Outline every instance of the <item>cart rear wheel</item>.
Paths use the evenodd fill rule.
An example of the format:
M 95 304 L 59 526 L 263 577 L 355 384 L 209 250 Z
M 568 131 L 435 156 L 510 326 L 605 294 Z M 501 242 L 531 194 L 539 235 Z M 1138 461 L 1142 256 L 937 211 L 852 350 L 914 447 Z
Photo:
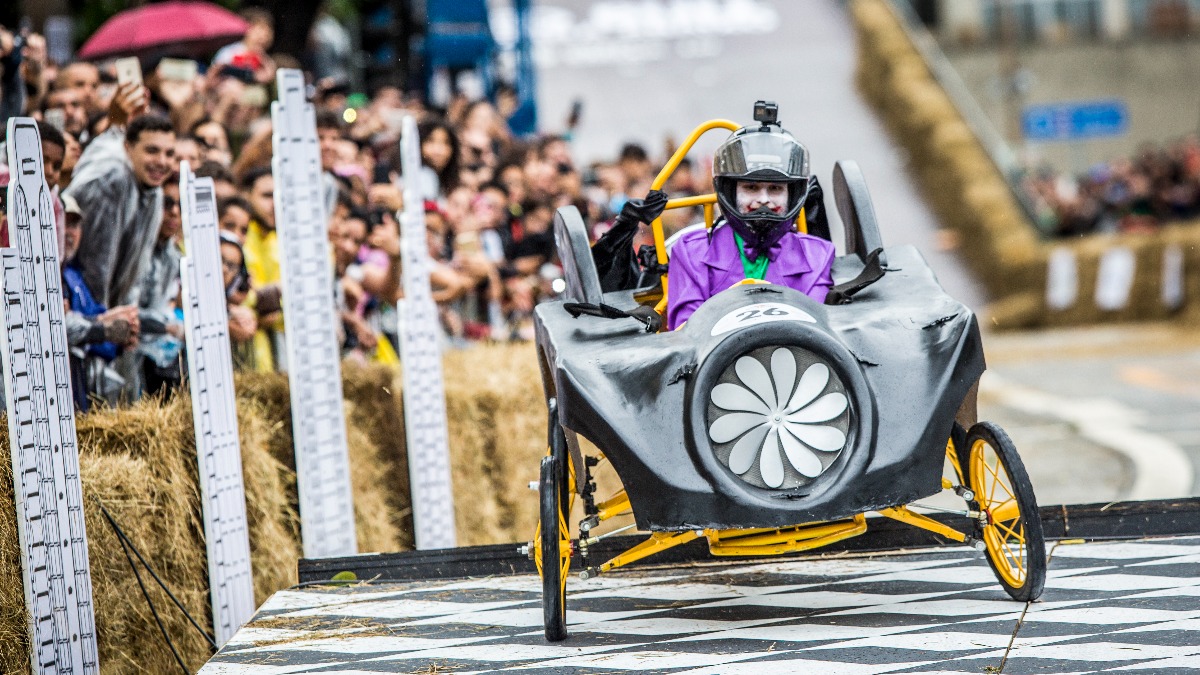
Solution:
M 563 458 L 548 455 L 542 460 L 540 478 L 540 513 L 539 530 L 540 570 L 543 588 L 543 603 L 545 632 L 546 640 L 554 642 L 567 638 L 565 616 L 565 585 L 570 563 L 570 544 L 568 527 L 562 507 L 566 487 L 560 463 Z
M 981 527 L 981 537 L 985 544 L 989 563 L 1003 587 L 1015 601 L 1032 601 L 1041 595 L 1046 577 L 1046 562 L 1044 537 L 1035 496 L 1027 473 L 1012 441 L 999 426 L 986 422 L 973 425 L 966 437 L 966 446 L 969 450 L 969 466 L 967 476 L 980 510 L 988 514 L 988 522 Z

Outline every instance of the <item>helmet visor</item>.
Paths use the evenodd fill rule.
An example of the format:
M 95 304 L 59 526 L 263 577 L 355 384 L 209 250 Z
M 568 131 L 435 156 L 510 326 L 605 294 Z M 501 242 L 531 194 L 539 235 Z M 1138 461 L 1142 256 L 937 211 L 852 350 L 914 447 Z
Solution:
M 736 135 L 721 146 L 714 155 L 713 177 L 752 178 L 763 180 L 796 180 L 807 179 L 809 172 L 808 154 L 805 148 L 788 134 L 759 132 Z

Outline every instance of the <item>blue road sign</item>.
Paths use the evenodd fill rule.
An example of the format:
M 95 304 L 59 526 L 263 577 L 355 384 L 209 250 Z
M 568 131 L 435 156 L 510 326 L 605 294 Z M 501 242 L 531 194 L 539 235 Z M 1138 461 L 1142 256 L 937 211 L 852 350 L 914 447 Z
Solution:
M 1120 100 L 1102 100 L 1029 106 L 1022 113 L 1022 128 L 1025 139 L 1039 141 L 1062 141 L 1117 136 L 1125 134 L 1128 130 L 1129 114 L 1126 104 Z

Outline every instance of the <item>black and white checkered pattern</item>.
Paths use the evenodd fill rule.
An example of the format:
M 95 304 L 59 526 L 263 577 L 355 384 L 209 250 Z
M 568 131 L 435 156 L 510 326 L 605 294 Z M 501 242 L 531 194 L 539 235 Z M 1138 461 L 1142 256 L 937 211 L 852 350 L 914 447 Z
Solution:
M 1106 670 L 1180 673 L 1200 670 L 1200 537 L 1051 546 L 1047 590 L 1040 601 L 1026 605 L 1009 600 L 979 553 L 955 549 L 921 553 L 706 565 L 616 572 L 590 581 L 568 580 L 568 640 L 553 645 L 543 639 L 539 581 L 531 576 L 292 589 L 277 593 L 202 671 L 202 675 L 268 675 L 305 672 L 353 674 L 398 672 L 671 673 L 695 675 L 766 675 L 772 673 L 958 673 L 1007 672 L 1085 673 Z

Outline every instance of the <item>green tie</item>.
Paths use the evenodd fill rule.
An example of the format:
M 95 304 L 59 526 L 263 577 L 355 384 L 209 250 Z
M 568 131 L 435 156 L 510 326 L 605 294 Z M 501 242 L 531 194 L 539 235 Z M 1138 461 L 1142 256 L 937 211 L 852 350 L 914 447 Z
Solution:
M 745 277 L 749 279 L 764 280 L 767 270 L 769 262 L 768 256 L 764 253 L 755 260 L 750 262 L 745 252 L 743 238 L 735 230 L 734 234 L 743 267 Z

